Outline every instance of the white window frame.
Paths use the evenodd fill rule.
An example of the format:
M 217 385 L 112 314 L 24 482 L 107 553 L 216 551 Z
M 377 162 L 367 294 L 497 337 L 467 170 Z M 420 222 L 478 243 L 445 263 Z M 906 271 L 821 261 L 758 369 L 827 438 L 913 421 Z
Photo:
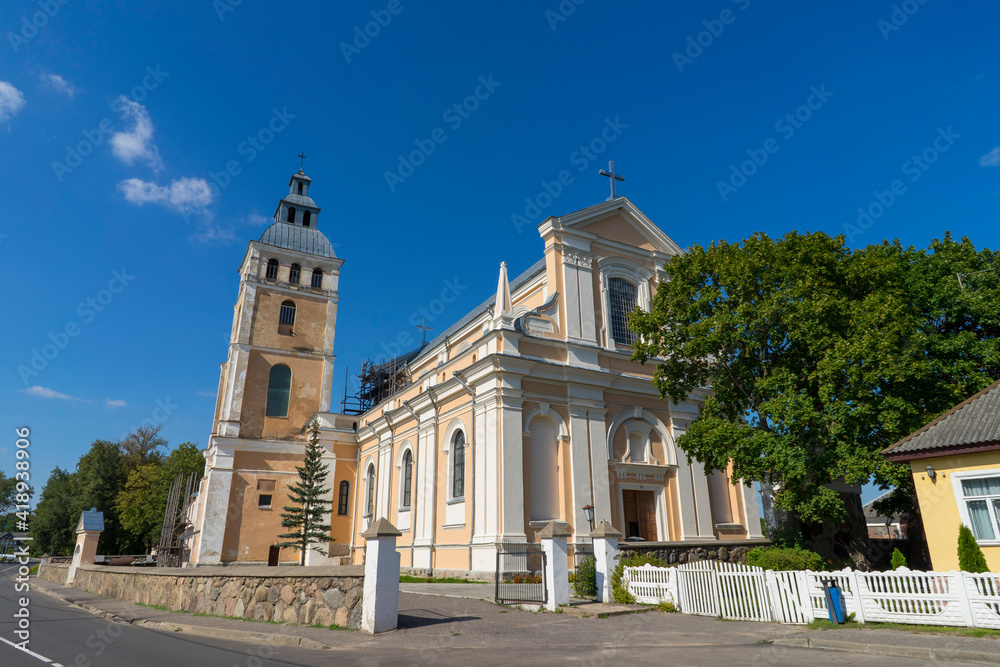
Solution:
M 610 278 L 621 278 L 637 286 L 637 306 L 645 312 L 650 312 L 652 295 L 650 284 L 654 276 L 649 270 L 635 262 L 620 256 L 601 257 L 598 261 L 598 267 L 600 272 L 601 298 L 603 313 L 603 327 L 602 334 L 604 347 L 611 350 L 616 350 L 619 344 L 614 340 L 611 329 L 611 309 L 608 282 Z
M 398 494 L 398 512 L 405 512 L 412 511 L 414 496 L 416 468 L 417 464 L 416 459 L 416 454 L 411 442 L 407 440 L 400 450 L 397 466 L 399 483 Z M 408 450 L 412 458 L 412 467 L 410 483 L 411 485 L 410 505 L 404 505 L 404 501 L 405 459 L 405 455 Z
M 364 486 L 364 503 L 363 507 L 364 511 L 362 518 L 371 518 L 377 510 L 377 504 L 375 500 L 378 491 L 377 486 L 377 474 L 375 464 L 373 460 L 369 458 L 365 465 Z M 370 505 L 371 511 L 368 510 Z
M 965 497 L 962 487 L 962 481 L 985 478 L 1000 477 L 1000 468 L 973 470 L 949 473 L 952 480 L 952 487 L 956 500 L 962 524 L 971 528 L 971 522 L 966 502 L 970 500 L 986 500 L 989 514 L 993 523 L 994 533 L 994 540 L 983 540 L 977 539 L 977 543 L 981 546 L 1000 546 L 1000 516 L 998 516 L 992 500 L 1000 496 L 983 496 Z M 939 479 L 937 483 L 942 483 Z
M 462 420 L 455 420 L 449 425 L 446 434 L 444 454 L 446 454 L 447 466 L 447 487 L 446 496 L 448 504 L 464 502 L 469 472 L 469 461 L 468 452 L 465 452 L 464 464 L 465 478 L 463 485 L 463 496 L 453 496 L 454 484 L 454 458 L 455 454 L 454 439 L 457 432 L 462 431 L 465 442 L 463 449 L 468 449 L 470 444 L 468 430 Z

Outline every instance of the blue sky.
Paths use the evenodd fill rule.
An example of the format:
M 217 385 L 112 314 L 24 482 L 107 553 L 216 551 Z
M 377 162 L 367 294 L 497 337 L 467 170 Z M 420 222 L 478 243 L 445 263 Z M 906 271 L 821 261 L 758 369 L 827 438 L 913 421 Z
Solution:
M 278 5 L 258 1 L 134 2 L 15 0 L 0 7 L 0 190 L 8 207 L 0 228 L 0 252 L 5 268 L 2 396 L 7 437 L 0 441 L 0 470 L 13 473 L 14 425 L 32 428 L 33 480 L 41 486 L 55 465 L 71 468 L 95 438 L 115 439 L 146 419 L 159 420 L 170 443 L 207 441 L 246 241 L 261 234 L 304 150 L 323 229 L 343 259 L 334 403 L 339 404 L 345 369 L 419 336 L 409 323 L 448 289 L 459 296 L 429 322 L 438 332 L 493 292 L 501 260 L 517 274 L 541 255 L 536 223 L 604 200 L 609 183 L 596 172 L 614 159 L 624 193 L 681 246 L 790 230 L 847 233 L 854 247 L 893 238 L 922 247 L 949 230 L 987 248 L 998 246 L 1000 151 L 997 5 L 980 2 L 803 2 L 778 6 L 754 0 L 677 3 L 580 0 L 486 3 L 387 1 Z

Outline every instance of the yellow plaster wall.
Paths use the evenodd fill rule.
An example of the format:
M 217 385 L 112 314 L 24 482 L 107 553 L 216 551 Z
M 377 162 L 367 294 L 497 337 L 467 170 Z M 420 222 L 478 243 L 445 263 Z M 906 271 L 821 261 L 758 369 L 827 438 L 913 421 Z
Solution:
M 255 305 L 254 322 L 250 341 L 251 345 L 286 350 L 299 349 L 303 348 L 321 353 L 325 345 L 327 318 L 327 306 L 331 307 L 329 301 L 303 293 L 289 294 L 264 288 L 259 288 Z M 294 335 L 283 335 L 278 332 L 279 322 L 280 306 L 285 301 L 291 301 L 297 305 L 293 329 Z
M 591 233 L 603 238 L 651 251 L 656 249 L 633 225 L 629 223 L 620 215 L 616 214 L 604 219 L 581 227 L 581 231 Z
M 951 475 L 955 472 L 1000 468 L 1000 451 L 966 454 L 914 460 L 910 462 L 911 468 L 933 568 L 937 571 L 958 570 L 957 540 L 960 518 Z M 992 573 L 1000 571 L 1000 546 L 983 546 L 982 550 Z M 936 480 L 932 481 L 926 473 L 926 465 L 932 465 L 937 473 Z
M 243 407 L 241 414 L 241 437 L 256 439 L 305 439 L 304 430 L 309 421 L 320 409 L 323 364 L 321 360 L 309 357 L 298 357 L 269 353 L 253 350 L 250 355 L 247 371 Z M 288 365 L 292 372 L 288 417 L 284 418 L 265 416 L 269 375 L 271 367 L 278 364 Z

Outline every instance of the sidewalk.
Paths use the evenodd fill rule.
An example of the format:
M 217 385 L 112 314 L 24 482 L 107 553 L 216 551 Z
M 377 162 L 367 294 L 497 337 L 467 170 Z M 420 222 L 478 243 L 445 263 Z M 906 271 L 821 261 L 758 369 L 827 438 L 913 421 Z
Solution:
M 690 647 L 772 645 L 786 650 L 821 649 L 924 659 L 1000 664 L 1000 639 L 961 637 L 872 629 L 811 630 L 802 626 L 720 620 L 684 614 L 644 613 L 627 613 L 606 618 L 569 613 L 536 613 L 507 608 L 474 597 L 476 590 L 459 597 L 401 592 L 398 630 L 375 636 L 363 632 L 246 621 L 173 612 L 135 605 L 35 578 L 32 582 L 36 589 L 109 620 L 163 631 L 304 648 L 346 651 L 365 649 L 405 649 L 427 654 L 449 649 L 480 649 L 501 655 L 512 646 L 578 649 L 589 646 L 598 651 L 625 646 L 642 646 L 651 650 Z M 424 583 L 406 586 L 432 586 Z M 475 585 L 460 584 L 464 589 Z

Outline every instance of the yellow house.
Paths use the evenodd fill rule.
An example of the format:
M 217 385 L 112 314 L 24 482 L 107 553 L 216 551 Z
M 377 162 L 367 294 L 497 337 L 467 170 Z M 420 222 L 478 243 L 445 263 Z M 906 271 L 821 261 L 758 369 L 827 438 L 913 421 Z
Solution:
M 969 526 L 983 551 L 991 571 L 1000 571 L 1000 387 L 997 381 L 883 452 L 890 461 L 910 463 L 933 569 L 937 571 L 958 570 L 957 539 L 960 523 Z

